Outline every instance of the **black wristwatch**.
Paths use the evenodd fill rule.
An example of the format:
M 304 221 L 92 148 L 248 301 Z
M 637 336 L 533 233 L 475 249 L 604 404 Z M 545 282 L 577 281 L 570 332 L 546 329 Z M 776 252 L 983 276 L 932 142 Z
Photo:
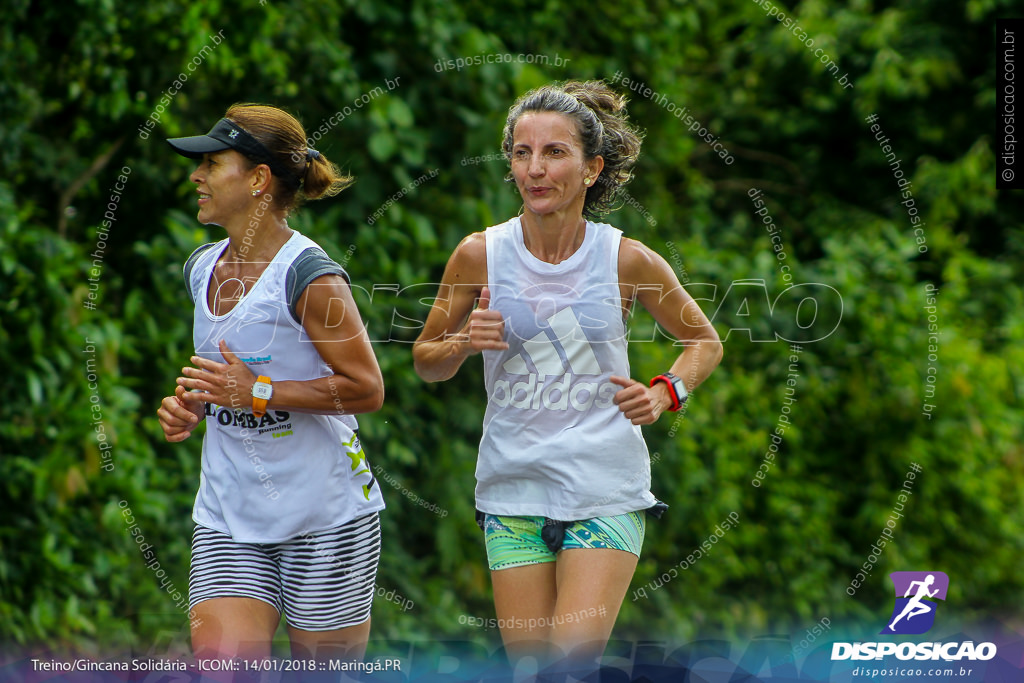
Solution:
M 685 403 L 688 397 L 688 392 L 682 380 L 678 377 L 670 372 L 666 372 L 653 378 L 650 382 L 650 386 L 654 386 L 655 382 L 663 382 L 668 385 L 673 403 L 669 410 L 674 412 L 679 410 L 681 406 Z

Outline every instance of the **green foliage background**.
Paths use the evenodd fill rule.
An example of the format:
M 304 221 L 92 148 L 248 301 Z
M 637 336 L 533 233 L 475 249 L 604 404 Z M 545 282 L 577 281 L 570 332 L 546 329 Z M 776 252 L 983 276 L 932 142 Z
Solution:
M 732 510 L 742 520 L 701 560 L 644 599 L 624 601 L 615 636 L 643 639 L 805 628 L 823 617 L 875 624 L 891 606 L 890 570 L 939 568 L 952 578 L 946 611 L 966 620 L 990 615 L 1019 626 L 1024 595 L 1021 396 L 1024 386 L 1021 194 L 995 191 L 993 19 L 1010 14 L 1008 1 L 801 3 L 785 7 L 855 86 L 844 89 L 804 43 L 752 1 L 591 3 L 566 0 L 339 2 L 74 3 L 74 22 L 60 4 L 12 0 L 0 21 L 0 360 L 5 367 L 0 421 L 0 642 L 12 649 L 139 650 L 184 642 L 188 620 L 147 567 L 125 527 L 118 502 L 129 505 L 177 591 L 187 590 L 191 506 L 199 474 L 200 440 L 166 445 L 154 415 L 191 351 L 191 311 L 179 272 L 192 248 L 223 235 L 194 221 L 188 161 L 173 155 L 162 138 L 206 131 L 233 101 L 271 102 L 301 115 L 308 132 L 389 79 L 399 86 L 354 109 L 316 145 L 359 179 L 338 199 L 308 205 L 291 222 L 348 265 L 384 373 L 388 395 L 383 411 L 360 418 L 370 462 L 411 494 L 381 481 L 388 504 L 379 585 L 416 603 L 408 612 L 381 598 L 374 607 L 374 638 L 497 642 L 497 634 L 459 624 L 459 615 L 493 616 L 484 552 L 473 518 L 473 472 L 484 397 L 478 361 L 443 385 L 425 385 L 412 372 L 410 346 L 448 255 L 464 234 L 513 216 L 520 207 L 501 161 L 468 162 L 496 152 L 506 109 L 523 90 L 557 79 L 624 76 L 643 83 L 711 129 L 736 160 L 728 166 L 659 102 L 632 92 L 631 117 L 648 132 L 631 194 L 657 224 L 628 205 L 608 219 L 667 257 L 677 249 L 679 270 L 726 341 L 723 364 L 696 393 L 681 423 L 668 416 L 645 432 L 656 461 L 654 491 L 672 510 L 649 530 L 633 590 L 683 561 Z M 797 282 L 826 283 L 841 296 L 841 323 L 831 336 L 803 346 L 791 428 L 760 489 L 751 485 L 782 407 L 790 345 L 751 340 L 776 332 L 793 339 L 795 321 L 772 316 L 767 301 L 726 296 L 735 280 L 764 279 L 771 302 L 784 288 L 771 242 L 747 194 L 762 188 Z M 924 219 L 927 253 L 919 253 L 897 186 L 865 118 L 873 113 L 897 151 Z M 866 584 L 851 598 L 845 591 L 888 519 L 911 461 L 923 467 L 901 520 Z M 131 169 L 100 263 L 97 310 L 86 310 L 98 228 L 122 168 Z M 932 418 L 922 415 L 928 360 L 927 284 L 938 287 L 939 350 Z M 678 349 L 664 341 L 631 345 L 634 376 L 642 379 L 664 369 Z M 445 70 L 439 60 L 521 52 L 570 60 L 565 64 L 494 63 Z M 90 406 L 96 393 L 116 467 L 104 472 Z M 438 172 L 368 225 L 367 219 L 392 195 L 435 168 Z M 160 99 L 207 45 L 203 59 L 167 103 Z M 98 388 L 89 389 L 87 338 L 95 348 Z M 639 313 L 633 333 L 650 338 L 652 322 Z M 138 129 L 154 111 L 160 122 L 146 139 Z M 449 513 L 442 518 L 415 504 L 416 495 Z

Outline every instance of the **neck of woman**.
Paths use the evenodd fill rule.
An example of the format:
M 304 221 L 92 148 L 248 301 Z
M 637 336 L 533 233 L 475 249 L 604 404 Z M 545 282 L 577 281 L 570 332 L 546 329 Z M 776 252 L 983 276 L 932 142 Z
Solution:
M 557 264 L 571 257 L 580 247 L 584 241 L 586 230 L 586 223 L 579 210 L 539 215 L 524 211 L 521 218 L 525 247 L 538 259 L 548 263 Z
M 230 240 L 224 260 L 239 262 L 270 262 L 295 231 L 288 227 L 284 212 L 261 208 L 258 203 L 250 215 L 243 216 L 229 226 L 224 226 Z

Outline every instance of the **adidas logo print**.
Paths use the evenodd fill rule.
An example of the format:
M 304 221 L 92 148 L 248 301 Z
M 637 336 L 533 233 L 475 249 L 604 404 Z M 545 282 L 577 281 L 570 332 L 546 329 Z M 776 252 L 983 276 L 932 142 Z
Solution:
M 595 356 L 571 307 L 567 307 L 546 320 L 558 340 L 567 340 L 562 349 L 569 367 L 565 366 L 554 343 L 551 342 L 546 332 L 542 331 L 532 338 L 524 342 L 524 350 L 504 363 L 502 369 L 511 374 L 531 374 L 522 355 L 527 353 L 540 376 L 559 375 L 569 371 L 577 375 L 593 375 L 601 373 L 601 369 Z
M 544 330 L 523 343 L 523 350 L 503 363 L 502 368 L 507 374 L 528 376 L 525 380 L 513 383 L 503 378 L 495 381 L 490 400 L 500 407 L 510 406 L 530 410 L 574 410 L 582 412 L 594 407 L 605 408 L 613 405 L 613 397 L 620 387 L 610 382 L 599 383 L 586 381 L 571 382 L 572 376 L 601 375 L 602 369 L 571 307 L 566 307 L 546 320 L 556 339 L 554 342 Z M 558 376 L 556 381 L 545 383 L 545 377 Z

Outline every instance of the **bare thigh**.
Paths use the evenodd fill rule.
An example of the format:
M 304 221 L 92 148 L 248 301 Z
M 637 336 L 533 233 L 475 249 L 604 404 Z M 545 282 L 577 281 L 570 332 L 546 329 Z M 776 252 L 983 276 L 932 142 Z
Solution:
M 491 571 L 496 613 L 507 654 L 512 662 L 524 656 L 546 656 L 551 629 L 550 624 L 556 603 L 556 562 L 546 562 Z
M 275 608 L 267 603 L 253 598 L 233 597 L 220 597 L 202 601 L 194 606 L 191 632 L 193 651 L 197 658 L 223 658 L 262 659 L 270 656 L 272 639 L 282 616 Z
M 556 590 L 557 598 L 550 635 L 553 654 L 581 661 L 596 661 L 603 653 L 636 568 L 639 557 L 624 550 L 587 548 L 563 550 L 558 555 L 556 574 Z
M 361 661 L 365 653 L 369 635 L 371 620 L 367 620 L 360 624 L 330 631 L 308 631 L 289 626 L 288 631 L 290 637 L 292 657 L 296 659 L 304 659 Z

